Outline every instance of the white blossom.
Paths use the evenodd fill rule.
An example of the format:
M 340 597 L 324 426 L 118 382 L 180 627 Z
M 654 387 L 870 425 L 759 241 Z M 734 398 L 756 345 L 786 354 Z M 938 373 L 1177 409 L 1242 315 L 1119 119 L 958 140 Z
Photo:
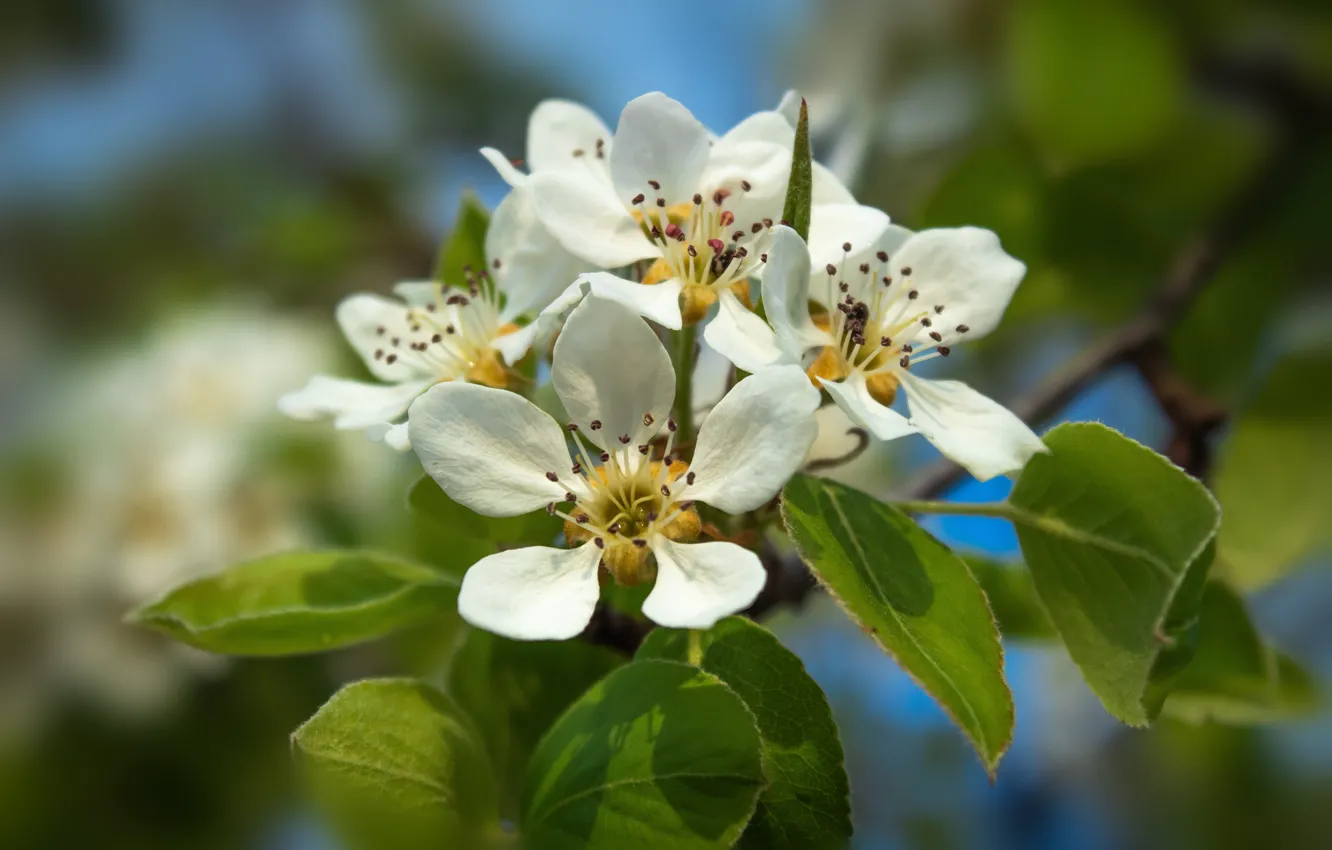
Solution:
M 728 541 L 694 542 L 702 529 L 696 501 L 734 514 L 756 509 L 772 499 L 803 461 L 814 438 L 818 394 L 800 369 L 780 366 L 743 379 L 712 409 L 699 432 L 691 459 L 677 455 L 675 423 L 670 416 L 676 377 L 664 347 L 645 323 L 621 304 L 594 297 L 583 300 L 573 311 L 555 346 L 551 380 L 571 421 L 564 427 L 521 396 L 481 386 L 455 383 L 434 387 L 413 404 L 410 417 L 411 441 L 426 470 L 454 500 L 486 516 L 511 516 L 543 508 L 564 518 L 566 548 L 532 547 L 507 551 L 482 559 L 466 573 L 458 605 L 463 618 L 478 626 L 517 639 L 559 639 L 574 636 L 586 626 L 599 596 L 599 569 L 623 583 L 656 582 L 642 609 L 645 615 L 665 626 L 703 628 L 750 604 L 764 585 L 765 573 L 755 553 Z
M 293 418 L 308 419 L 331 415 L 338 429 L 365 429 L 370 436 L 403 451 L 410 448 L 406 423 L 401 420 L 414 399 L 436 382 L 467 381 L 495 387 L 506 387 L 512 376 L 509 367 L 522 358 L 550 324 L 518 324 L 545 308 L 588 265 L 565 252 L 535 217 L 528 192 L 518 188 L 497 206 L 487 232 L 485 248 L 490 267 L 470 270 L 467 288 L 452 288 L 436 281 L 404 282 L 395 286 L 396 299 L 365 293 L 349 296 L 338 305 L 336 316 L 342 332 L 380 384 L 316 375 L 301 389 L 282 397 L 279 408 Z
M 847 252 L 838 262 L 814 263 L 804 242 L 789 228 L 776 229 L 762 293 L 771 326 L 756 320 L 721 325 L 708 341 L 741 369 L 753 371 L 779 364 L 802 365 L 855 423 L 884 441 L 918 432 L 981 480 L 1019 470 L 1034 453 L 1045 451 L 1043 443 L 1016 415 L 958 381 L 920 378 L 914 371 L 923 363 L 948 356 L 956 343 L 983 336 L 995 328 L 1025 272 L 1025 265 L 1005 253 L 994 233 L 976 228 L 936 229 L 914 233 L 892 225 L 869 250 Z M 891 408 L 899 387 L 907 392 L 909 419 Z M 810 301 L 823 306 L 811 313 Z
M 749 310 L 749 277 L 758 275 L 771 229 L 783 209 L 794 142 L 794 127 L 781 112 L 759 112 L 717 138 L 682 105 L 657 91 L 632 100 L 622 112 L 614 135 L 586 108 L 563 101 L 546 101 L 533 113 L 528 136 L 529 174 L 523 175 L 491 148 L 485 152 L 504 177 L 516 185 L 530 187 L 538 216 L 566 249 L 600 267 L 612 268 L 645 262 L 641 283 L 604 272 L 583 276 L 553 309 L 557 314 L 588 292 L 619 302 L 671 329 L 699 321 L 718 300 L 729 310 Z M 825 168 L 814 166 L 812 227 L 825 220 L 845 238 L 865 245 L 877 238 L 889 221 L 880 211 L 860 206 Z

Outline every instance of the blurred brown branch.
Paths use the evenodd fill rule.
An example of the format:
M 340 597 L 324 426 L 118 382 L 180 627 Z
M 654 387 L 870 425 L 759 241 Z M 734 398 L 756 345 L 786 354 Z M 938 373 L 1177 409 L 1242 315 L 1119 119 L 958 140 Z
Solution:
M 1217 272 L 1225 258 L 1261 226 L 1279 198 L 1294 184 L 1309 153 L 1324 141 L 1332 119 L 1332 98 L 1306 86 L 1299 77 L 1278 65 L 1262 61 L 1233 62 L 1210 54 L 1195 61 L 1195 75 L 1200 85 L 1211 92 L 1251 104 L 1269 117 L 1275 136 L 1265 161 L 1211 224 L 1179 249 L 1151 299 L 1131 318 L 1027 392 L 1006 405 L 1033 428 L 1046 422 L 1109 370 L 1128 363 L 1137 369 L 1173 427 L 1166 455 L 1192 475 L 1204 479 L 1210 467 L 1210 437 L 1225 420 L 1228 411 L 1193 387 L 1175 370 L 1168 353 L 1167 338 Z M 759 554 L 768 572 L 768 584 L 745 614 L 756 619 L 782 604 L 800 605 L 817 583 L 799 558 L 766 545 Z M 583 637 L 632 654 L 652 625 L 601 606 Z M 945 459 L 922 470 L 894 494 L 904 500 L 936 498 L 964 477 L 964 469 Z

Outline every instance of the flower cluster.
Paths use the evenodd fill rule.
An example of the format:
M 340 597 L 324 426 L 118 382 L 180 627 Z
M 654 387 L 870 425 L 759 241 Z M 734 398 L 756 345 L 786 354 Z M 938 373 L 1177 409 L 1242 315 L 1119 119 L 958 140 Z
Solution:
M 994 329 L 1025 271 L 989 231 L 967 228 L 910 233 L 877 209 L 859 204 L 828 170 L 814 162 L 808 241 L 781 222 L 795 139 L 792 97 L 717 137 L 676 101 L 654 92 L 626 105 L 614 133 L 587 108 L 565 101 L 544 101 L 530 117 L 524 171 L 493 148 L 481 151 L 513 190 L 496 209 L 485 239 L 486 268 L 468 269 L 463 288 L 436 281 L 399 283 L 395 299 L 360 293 L 338 305 L 338 323 L 379 384 L 319 376 L 281 401 L 285 412 L 300 419 L 332 414 L 339 428 L 359 428 L 399 449 L 413 448 L 427 471 L 453 500 L 481 514 L 500 517 L 544 510 L 563 519 L 562 545 L 512 549 L 482 559 L 466 574 L 458 606 L 475 625 L 519 639 L 566 639 L 586 627 L 606 579 L 627 585 L 653 583 L 642 613 L 663 626 L 702 628 L 753 603 L 766 578 L 753 544 L 766 532 L 764 510 L 804 463 L 817 431 L 814 414 L 825 397 L 871 435 L 886 440 L 917 432 L 981 479 L 1018 470 L 1043 445 L 1016 416 L 957 381 L 925 379 L 915 369 Z M 691 388 L 696 325 L 710 348 L 750 375 L 734 382 L 693 433 Z M 559 422 L 521 394 L 532 382 L 515 380 L 520 361 L 549 353 L 549 378 L 566 418 Z M 909 416 L 892 409 L 900 388 L 906 392 Z M 708 517 L 731 515 L 729 535 Z

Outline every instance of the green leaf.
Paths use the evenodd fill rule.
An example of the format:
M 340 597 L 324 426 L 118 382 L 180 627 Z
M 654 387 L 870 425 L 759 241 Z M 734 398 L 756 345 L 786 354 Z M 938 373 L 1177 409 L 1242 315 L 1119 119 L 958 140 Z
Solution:
M 688 666 L 664 661 L 639 661 L 617 669 L 572 706 L 543 739 L 533 757 L 524 795 L 522 833 L 532 846 L 544 850 L 718 850 L 732 846 L 752 816 L 763 781 L 759 734 L 745 704 L 716 677 Z
M 562 712 L 596 682 L 624 661 L 616 652 L 579 641 L 545 642 L 512 641 L 481 630 L 472 630 L 453 658 L 449 671 L 447 691 L 477 723 L 499 781 L 504 815 L 516 817 L 522 781 L 531 755 L 540 739 Z
M 1153 687 L 1187 661 L 1188 640 L 1220 521 L 1219 507 L 1202 485 L 1160 455 L 1096 422 L 1059 425 L 1044 437 L 1050 452 L 1031 458 L 1009 496 L 1010 513 L 1027 564 L 1045 608 L 1093 691 L 1114 716 L 1131 725 L 1147 725 L 1159 709 L 1160 689 Z
M 1194 723 L 1211 721 L 1234 724 L 1260 723 L 1296 716 L 1310 711 L 1317 703 L 1314 686 L 1306 673 L 1291 659 L 1278 653 L 1265 643 L 1251 620 L 1243 600 L 1236 591 L 1221 581 L 1211 581 L 1205 586 L 1200 611 L 1196 650 L 1191 661 L 1176 679 L 1164 707 L 1166 716 Z
M 782 218 L 803 239 L 808 240 L 812 205 L 812 151 L 810 141 L 808 107 L 802 97 L 794 144 L 791 168 Z
M 770 783 L 761 795 L 753 818 L 735 847 L 741 850 L 835 850 L 846 847 L 852 833 L 848 782 L 843 763 L 843 750 L 829 704 L 822 690 L 806 671 L 802 662 L 765 629 L 743 617 L 729 617 L 700 635 L 701 669 L 718 677 L 742 699 L 755 716 L 762 742 L 764 774 Z M 655 629 L 637 652 L 637 659 L 689 660 L 690 635 L 687 631 Z
M 422 682 L 408 679 L 381 679 L 357 682 L 342 689 L 292 735 L 293 751 L 317 801 L 355 847 L 370 850 L 421 850 L 448 847 L 475 847 L 474 837 L 498 827 L 494 787 L 484 750 L 467 718 L 447 697 Z
M 1001 635 L 1006 638 L 1029 639 L 1047 639 L 1057 637 L 1057 633 L 1041 603 L 1030 572 L 1020 564 L 1006 564 L 983 557 L 965 555 L 963 559 L 985 593 L 998 624 Z
M 1276 581 L 1332 544 L 1332 523 L 1328 523 L 1328 506 L 1332 504 L 1332 416 L 1332 395 L 1321 389 L 1332 372 L 1332 350 L 1300 352 L 1284 359 L 1271 371 L 1254 400 L 1239 413 L 1218 458 L 1215 492 L 1226 517 L 1219 536 L 1219 555 L 1228 577 L 1243 589 L 1256 589 Z
M 473 192 L 467 191 L 462 196 L 455 218 L 453 229 L 441 247 L 435 266 L 435 279 L 450 286 L 464 288 L 468 286 L 466 268 L 477 274 L 488 267 L 488 260 L 485 253 L 485 241 L 490 219 L 489 212 Z
M 457 580 L 425 567 L 383 555 L 353 551 L 290 552 L 261 558 L 179 586 L 160 599 L 130 614 L 130 620 L 157 630 L 199 649 L 235 655 L 272 656 L 321 652 L 381 637 L 398 629 L 456 611 Z
M 483 554 L 491 554 L 502 544 L 552 545 L 562 529 L 562 520 L 539 511 L 514 517 L 498 518 L 478 514 L 450 499 L 432 478 L 423 475 L 411 488 L 408 495 L 409 507 L 421 515 L 430 519 L 451 533 L 451 539 L 484 542 Z
M 1012 698 L 1003 675 L 1003 658 L 995 622 L 985 597 L 964 562 L 903 513 L 864 494 L 831 481 L 798 475 L 787 485 L 781 501 L 786 524 L 806 564 L 855 621 L 879 643 L 946 711 L 970 739 L 991 775 L 1011 741 L 1014 720 Z
M 1076 4 L 1059 0 L 1023 0 L 1013 11 L 1009 24 L 1009 50 L 1016 105 L 1029 130 L 1050 156 L 1067 163 L 1103 161 L 1139 152 L 1157 141 L 1170 127 L 1183 102 L 1184 72 L 1167 27 L 1147 6 L 1115 0 L 1082 0 Z

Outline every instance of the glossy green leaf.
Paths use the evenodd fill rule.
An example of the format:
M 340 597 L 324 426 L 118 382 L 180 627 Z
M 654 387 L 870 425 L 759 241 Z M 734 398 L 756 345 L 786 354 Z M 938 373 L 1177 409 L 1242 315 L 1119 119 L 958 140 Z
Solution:
M 516 817 L 522 781 L 531 755 L 540 739 L 562 712 L 596 682 L 624 662 L 622 655 L 581 641 L 531 642 L 509 640 L 481 630 L 472 630 L 452 659 L 448 675 L 448 693 L 477 723 L 499 783 L 504 815 Z
M 478 835 L 498 829 L 494 784 L 483 748 L 468 720 L 448 698 L 424 683 L 409 678 L 359 681 L 342 689 L 292 735 L 293 751 L 316 800 L 357 850 L 423 850 L 446 847 L 475 847 Z
M 440 249 L 435 268 L 435 279 L 448 285 L 466 289 L 469 268 L 474 275 L 488 268 L 488 260 L 485 253 L 485 240 L 490 218 L 489 212 L 474 193 L 468 191 L 463 194 L 456 214 L 452 230 Z
M 791 168 L 782 217 L 802 239 L 808 239 L 812 205 L 812 152 L 809 133 L 808 107 L 802 97 L 794 143 Z
M 1294 716 L 1311 710 L 1317 702 L 1314 686 L 1306 673 L 1291 659 L 1278 653 L 1265 643 L 1250 618 L 1244 602 L 1237 592 L 1222 582 L 1211 580 L 1203 591 L 1196 648 L 1191 661 L 1176 678 L 1164 708 L 1167 716 L 1195 723 L 1211 721 L 1235 724 L 1259 723 Z
M 1057 637 L 1057 633 L 1041 603 L 1030 572 L 1021 564 L 1007 564 L 983 557 L 967 555 L 963 559 L 985 593 L 998 624 L 1001 636 L 1011 639 L 1047 639 Z
M 1332 394 L 1323 389 L 1332 370 L 1332 349 L 1298 353 L 1285 358 L 1269 373 L 1255 398 L 1235 418 L 1233 429 L 1220 450 L 1214 491 L 1223 508 L 1225 520 L 1219 536 L 1219 555 L 1228 577 L 1243 589 L 1256 589 L 1277 580 L 1315 555 L 1332 547 L 1332 437 Z
M 514 545 L 519 544 L 552 545 L 562 530 L 562 520 L 540 511 L 513 517 L 496 518 L 478 514 L 450 499 L 433 479 L 425 475 L 412 486 L 408 496 L 409 507 L 450 533 L 450 539 L 464 538 L 471 541 L 483 541 L 486 555 L 496 551 L 498 545 Z
M 946 710 L 971 741 L 991 774 L 1011 741 L 1014 720 L 1012 698 L 1003 675 L 1003 658 L 995 622 L 985 597 L 963 561 L 903 513 L 860 492 L 831 481 L 798 475 L 787 485 L 782 498 L 784 520 L 806 564 L 854 620 L 880 644 Z
M 1219 506 L 1203 486 L 1159 454 L 1096 422 L 1059 425 L 1044 437 L 1050 453 L 1033 456 L 1013 488 L 1009 503 L 1024 557 L 1045 608 L 1091 688 L 1114 716 L 1131 725 L 1145 725 L 1155 716 L 1163 693 L 1155 686 L 1186 662 L 1189 639 L 1220 519 Z
M 1076 163 L 1099 161 L 1138 152 L 1159 139 L 1176 117 L 1183 99 L 1184 73 L 1168 30 L 1149 5 L 1103 0 L 1082 0 L 1073 4 L 1062 0 L 1022 0 L 1013 10 L 1009 23 L 1009 53 L 1017 110 L 1031 133 L 1050 155 L 1062 161 Z
M 763 627 L 741 617 L 729 617 L 699 636 L 700 668 L 718 677 L 740 697 L 754 714 L 762 742 L 764 773 L 770 785 L 761 793 L 754 817 L 735 846 L 739 850 L 839 850 L 846 847 L 852 833 L 848 782 L 843 763 L 843 749 L 827 699 L 817 683 L 807 673 L 802 662 Z M 647 637 L 636 658 L 690 661 L 690 635 L 683 630 L 656 629 Z
M 380 554 L 352 551 L 322 551 L 278 554 L 234 566 L 219 573 L 181 585 L 157 601 L 135 611 L 129 618 L 202 650 L 237 655 L 271 656 L 321 652 L 377 638 L 407 626 L 456 611 L 458 581 L 429 568 Z
M 738 696 L 712 675 L 685 665 L 658 660 L 633 662 L 611 673 L 568 710 L 542 740 L 532 759 L 523 800 L 522 834 L 532 847 L 547 850 L 719 850 L 732 847 L 753 814 L 763 780 L 760 740 L 753 716 Z

